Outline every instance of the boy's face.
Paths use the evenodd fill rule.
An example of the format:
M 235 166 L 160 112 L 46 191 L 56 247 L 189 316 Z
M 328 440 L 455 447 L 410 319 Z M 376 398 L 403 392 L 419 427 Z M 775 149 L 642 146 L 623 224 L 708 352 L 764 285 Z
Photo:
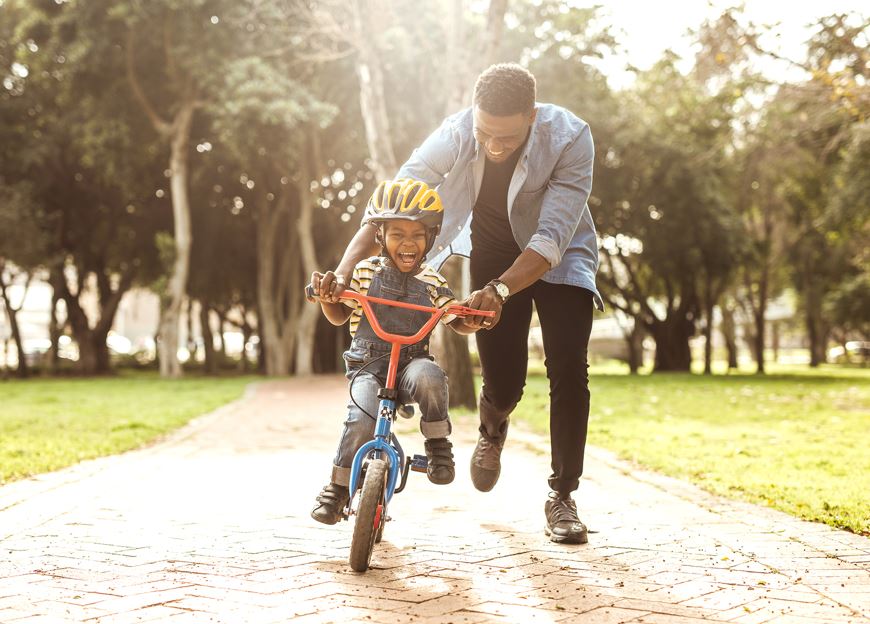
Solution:
M 396 266 L 403 272 L 408 272 L 416 269 L 421 262 L 426 249 L 426 228 L 422 223 L 406 220 L 391 220 L 385 224 L 385 245 L 387 254 Z

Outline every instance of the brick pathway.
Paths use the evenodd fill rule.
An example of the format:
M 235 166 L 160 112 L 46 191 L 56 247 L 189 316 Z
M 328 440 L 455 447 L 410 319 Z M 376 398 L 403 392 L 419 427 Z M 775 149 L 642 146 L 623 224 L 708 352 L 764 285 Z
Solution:
M 539 437 L 511 432 L 500 484 L 488 495 L 474 492 L 466 471 L 476 429 L 472 421 L 457 422 L 458 479 L 452 486 L 435 486 L 413 472 L 408 490 L 395 497 L 384 540 L 373 556 L 374 569 L 363 575 L 352 573 L 346 563 L 351 524 L 323 528 L 307 517 L 312 501 L 328 474 L 346 397 L 343 378 L 323 377 L 263 383 L 242 401 L 196 421 L 161 444 L 133 453 L 84 463 L 73 468 L 0 487 L 0 622 L 263 622 L 476 622 L 689 623 L 696 622 L 783 623 L 870 622 L 870 539 L 800 521 L 768 509 L 722 500 L 681 482 L 634 469 L 593 448 L 581 489 L 581 516 L 595 533 L 587 546 L 561 546 L 548 542 L 541 531 L 548 461 Z M 408 452 L 421 452 L 422 444 L 411 423 L 401 424 Z

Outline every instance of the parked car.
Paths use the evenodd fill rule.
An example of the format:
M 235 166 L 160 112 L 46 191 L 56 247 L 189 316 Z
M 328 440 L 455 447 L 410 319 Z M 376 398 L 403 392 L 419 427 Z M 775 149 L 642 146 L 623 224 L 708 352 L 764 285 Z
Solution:
M 870 341 L 849 341 L 844 344 L 831 348 L 828 353 L 828 361 L 834 363 L 858 363 L 864 365 L 870 364 Z

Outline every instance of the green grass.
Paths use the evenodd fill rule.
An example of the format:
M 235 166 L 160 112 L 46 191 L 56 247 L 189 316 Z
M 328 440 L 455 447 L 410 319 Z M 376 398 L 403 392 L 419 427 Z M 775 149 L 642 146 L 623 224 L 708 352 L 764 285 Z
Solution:
M 870 369 L 824 367 L 814 372 L 806 367 L 773 367 L 774 374 L 763 376 L 737 374 L 708 377 L 684 374 L 624 375 L 617 366 L 593 368 L 590 383 L 592 402 L 588 443 L 607 448 L 640 465 L 693 482 L 714 493 L 763 504 L 809 520 L 817 521 L 867 535 L 870 531 Z M 530 375 L 524 397 L 515 414 L 537 431 L 548 431 L 548 384 L 539 371 Z
M 68 466 L 82 460 L 121 452 L 139 447 L 201 415 L 241 396 L 245 386 L 256 378 L 249 377 L 207 378 L 191 377 L 175 381 L 162 379 L 152 374 L 135 374 L 111 378 L 83 379 L 40 379 L 0 382 L 0 483 Z

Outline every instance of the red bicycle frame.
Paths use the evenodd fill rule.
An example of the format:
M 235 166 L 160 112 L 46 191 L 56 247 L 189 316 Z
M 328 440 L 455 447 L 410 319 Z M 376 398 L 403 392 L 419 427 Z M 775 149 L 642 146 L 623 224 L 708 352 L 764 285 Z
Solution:
M 475 309 L 459 305 L 452 305 L 445 308 L 436 308 L 365 295 L 351 290 L 346 290 L 340 295 L 340 299 L 358 300 L 376 335 L 392 345 L 386 384 L 386 389 L 394 389 L 397 374 L 399 355 L 402 346 L 417 343 L 430 333 L 441 318 L 446 314 L 450 314 L 460 317 L 477 316 L 494 317 L 495 312 Z M 373 303 L 431 313 L 431 317 L 415 334 L 408 336 L 399 335 L 387 332 L 381 327 L 371 306 Z M 310 300 L 315 297 L 313 289 L 309 284 L 306 288 L 306 295 Z

